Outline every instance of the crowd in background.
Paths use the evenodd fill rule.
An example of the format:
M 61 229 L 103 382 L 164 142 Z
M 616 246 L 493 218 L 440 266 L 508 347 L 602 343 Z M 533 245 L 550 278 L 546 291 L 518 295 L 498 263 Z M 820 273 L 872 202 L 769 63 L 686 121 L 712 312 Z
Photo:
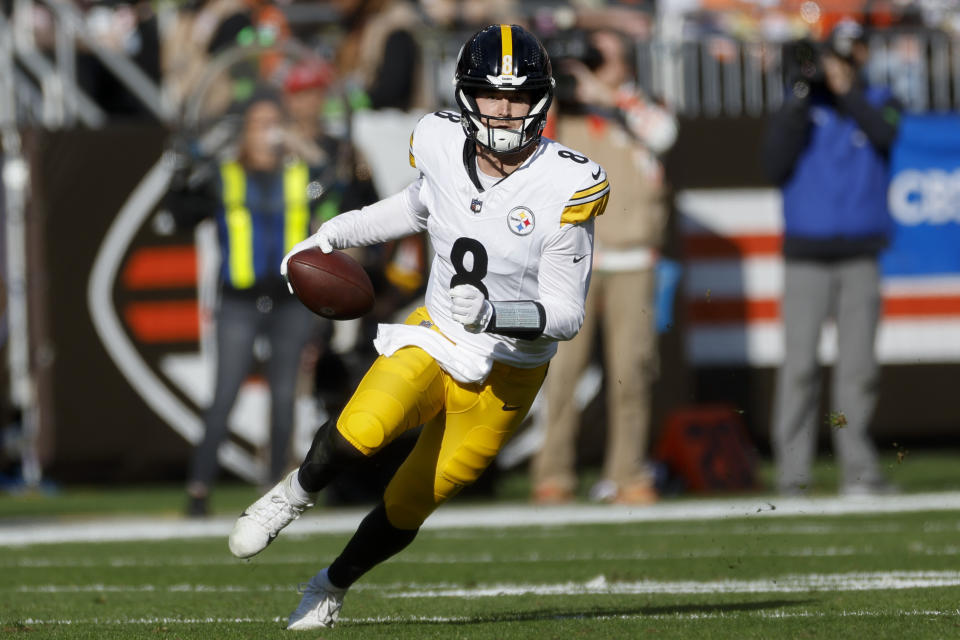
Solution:
M 74 3 L 82 9 L 87 28 L 99 46 L 129 55 L 151 79 L 163 86 L 167 99 L 178 108 L 199 79 L 207 63 L 222 50 L 236 45 L 275 44 L 292 38 L 333 63 L 339 80 L 357 90 L 355 105 L 377 108 L 396 106 L 397 92 L 416 80 L 410 99 L 421 106 L 452 102 L 448 88 L 439 84 L 462 36 L 490 22 L 515 22 L 532 28 L 540 37 L 561 47 L 576 30 L 611 26 L 640 44 L 656 36 L 701 43 L 717 62 L 729 62 L 739 46 L 752 43 L 779 45 L 805 38 L 821 39 L 844 17 L 856 17 L 867 29 L 897 34 L 885 65 L 907 67 L 922 55 L 923 43 L 911 37 L 917 33 L 956 36 L 960 30 L 960 12 L 954 0 L 846 0 L 758 2 L 739 0 L 708 0 L 701 2 L 636 0 L 545 0 L 536 2 L 456 0 L 331 0 L 327 2 L 248 0 L 196 0 L 168 3 L 118 1 Z M 79 85 L 111 114 L 119 117 L 144 116 L 147 112 L 89 50 L 78 50 Z M 33 3 L 31 20 L 37 43 L 52 52 L 55 46 L 54 16 L 49 4 Z M 368 46 L 384 28 L 393 31 L 387 57 L 379 48 Z M 420 60 L 433 66 L 411 78 L 410 55 L 419 50 Z M 372 84 L 373 64 L 383 61 L 385 83 Z
M 642 349 L 609 348 L 606 361 L 638 384 L 610 398 L 612 417 L 620 406 L 631 403 L 621 431 L 634 431 L 611 446 L 608 457 L 628 457 L 595 492 L 598 499 L 645 504 L 657 499 L 644 458 L 648 440 L 649 386 L 657 376 L 656 340 L 652 338 L 652 268 L 662 241 L 664 194 L 670 179 L 659 160 L 677 137 L 677 115 L 629 69 L 608 88 L 609 101 L 595 83 L 593 95 L 584 90 L 597 80 L 605 45 L 592 40 L 598 33 L 611 34 L 625 61 L 631 61 L 631 44 L 649 41 L 659 29 L 678 30 L 680 39 L 703 41 L 719 61 L 727 55 L 724 42 L 786 42 L 826 36 L 843 17 L 857 17 L 867 27 L 907 31 L 919 27 L 948 35 L 960 33 L 960 13 L 946 1 L 899 2 L 894 0 L 759 3 L 734 0 L 707 0 L 701 3 L 633 1 L 525 2 L 510 0 L 336 0 L 328 2 L 269 2 L 265 0 L 197 0 L 169 5 L 144 2 L 79 2 L 87 25 L 99 46 L 127 55 L 160 87 L 174 114 L 171 146 L 185 143 L 181 134 L 198 135 L 208 122 L 228 117 L 264 85 L 271 87 L 291 120 L 285 149 L 315 164 L 336 164 L 339 170 L 322 181 L 325 194 L 336 193 L 336 203 L 313 211 L 315 225 L 342 211 L 360 207 L 397 191 L 412 177 L 404 166 L 406 138 L 422 113 L 452 104 L 451 89 L 443 80 L 452 76 L 453 44 L 483 25 L 500 22 L 524 24 L 542 38 L 555 58 L 559 108 L 552 116 L 548 134 L 584 137 L 574 145 L 599 159 L 619 145 L 613 161 L 627 160 L 646 186 L 635 201 L 638 216 L 656 216 L 656 228 L 637 232 L 634 245 L 623 247 L 610 237 L 608 249 L 633 265 L 626 268 L 595 263 L 598 282 L 610 288 L 609 299 L 631 300 L 644 308 L 643 335 L 619 338 Z M 319 333 L 315 383 L 329 409 L 335 412 L 351 385 L 344 382 L 374 356 L 369 344 L 376 322 L 398 315 L 422 293 L 428 248 L 414 239 L 360 254 L 376 285 L 378 306 L 361 328 L 353 327 L 348 349 L 330 349 L 334 337 L 328 330 Z M 88 50 L 80 50 L 77 63 L 78 84 L 113 118 L 152 120 L 155 116 Z M 539 461 L 537 500 L 556 503 L 573 498 L 575 480 L 570 469 L 550 468 L 555 459 Z M 35 38 L 41 46 L 53 50 L 52 16 L 42 3 L 34 7 Z M 644 294 L 632 299 L 614 289 L 615 273 L 637 271 Z M 275 48 L 278 53 L 259 54 L 254 63 L 239 57 L 216 75 L 216 62 L 246 47 Z M 569 459 L 575 428 L 571 423 L 552 445 Z M 587 344 L 572 358 L 567 378 L 575 378 L 592 352 Z M 192 171 L 203 153 L 186 152 L 188 169 Z M 605 312 L 611 319 L 625 316 L 613 307 Z M 628 362 L 616 365 L 616 357 L 625 355 Z M 556 378 L 566 359 L 558 358 Z M 563 118 L 580 117 L 579 125 Z M 563 399 L 563 388 L 552 395 Z
M 726 36 L 742 41 L 784 42 L 810 35 L 817 37 L 826 36 L 836 23 L 846 17 L 859 16 L 866 27 L 878 29 L 902 29 L 923 27 L 949 34 L 960 33 L 960 18 L 956 10 L 956 3 L 936 0 L 905 1 L 901 0 L 841 0 L 818 2 L 804 2 L 797 0 L 770 3 L 748 2 L 737 0 L 713 0 L 687 15 L 686 30 L 691 39 L 711 36 Z

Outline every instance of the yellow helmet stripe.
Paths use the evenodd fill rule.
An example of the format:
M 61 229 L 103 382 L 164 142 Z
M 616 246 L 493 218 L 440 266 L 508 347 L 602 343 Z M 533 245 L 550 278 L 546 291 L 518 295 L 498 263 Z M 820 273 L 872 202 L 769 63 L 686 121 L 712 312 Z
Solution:
M 502 58 L 501 71 L 501 75 L 513 75 L 513 63 L 512 30 L 511 25 L 505 24 L 501 24 Z

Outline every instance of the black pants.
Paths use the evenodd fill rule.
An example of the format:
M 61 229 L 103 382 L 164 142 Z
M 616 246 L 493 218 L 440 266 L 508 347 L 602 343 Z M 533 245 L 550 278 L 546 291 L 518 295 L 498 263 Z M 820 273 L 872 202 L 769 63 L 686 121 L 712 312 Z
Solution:
M 302 350 L 319 326 L 319 318 L 311 313 L 294 297 L 286 294 L 260 296 L 225 292 L 221 298 L 216 319 L 217 364 L 214 397 L 205 417 L 205 436 L 194 452 L 190 474 L 190 485 L 210 487 L 218 473 L 217 450 L 228 434 L 228 418 L 242 383 L 250 373 L 254 363 L 253 344 L 258 335 L 267 336 L 272 352 L 266 369 L 271 398 L 271 444 L 269 481 L 278 482 L 286 468 L 289 443 L 293 432 L 295 387 Z

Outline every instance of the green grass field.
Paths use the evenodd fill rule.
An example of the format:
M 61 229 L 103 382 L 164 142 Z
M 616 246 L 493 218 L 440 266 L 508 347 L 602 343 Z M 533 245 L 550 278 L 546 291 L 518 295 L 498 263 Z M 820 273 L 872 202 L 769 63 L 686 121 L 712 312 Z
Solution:
M 102 543 L 14 544 L 0 548 L 0 636 L 15 638 L 149 638 L 154 639 L 305 638 L 865 638 L 960 638 L 960 511 L 940 509 L 883 513 L 820 515 L 777 515 L 777 498 L 753 496 L 763 510 L 707 519 L 697 516 L 601 524 L 498 526 L 495 512 L 490 527 L 426 528 L 405 552 L 369 573 L 347 596 L 339 626 L 326 632 L 285 632 L 282 626 L 299 599 L 295 587 L 331 561 L 348 537 L 347 533 L 285 535 L 253 561 L 237 561 L 227 551 L 224 537 Z M 172 489 L 67 492 L 55 497 L 0 497 L 1 531 L 52 521 L 73 526 L 95 513 L 125 516 L 151 514 L 157 523 L 178 523 L 179 491 Z M 898 479 L 909 491 L 954 490 L 943 494 L 944 504 L 960 501 L 960 471 L 956 455 L 915 456 Z M 243 507 L 256 491 L 239 486 L 222 492 L 220 508 Z M 832 497 L 808 501 L 814 513 Z M 684 506 L 684 499 L 666 501 L 664 507 Z M 504 489 L 519 493 L 519 480 Z

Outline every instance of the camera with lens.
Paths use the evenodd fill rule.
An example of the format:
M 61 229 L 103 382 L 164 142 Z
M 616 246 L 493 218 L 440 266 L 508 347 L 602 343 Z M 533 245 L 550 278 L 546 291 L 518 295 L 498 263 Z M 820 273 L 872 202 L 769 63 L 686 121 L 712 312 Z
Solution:
M 791 88 L 795 87 L 798 83 L 803 83 L 809 88 L 825 85 L 825 74 L 822 62 L 822 55 L 823 45 L 807 38 L 784 44 L 783 58 L 786 81 Z
M 856 66 L 856 47 L 866 42 L 864 32 L 860 25 L 851 21 L 843 21 L 834 27 L 829 36 L 821 42 L 806 38 L 786 43 L 783 50 L 783 61 L 785 77 L 789 87 L 797 94 L 826 89 L 826 78 L 823 63 L 823 56 L 829 54 Z
M 602 53 L 590 41 L 586 33 L 571 31 L 544 42 L 552 62 L 553 74 L 556 82 L 555 99 L 560 110 L 577 110 L 583 107 L 576 95 L 577 81 L 575 76 L 569 69 L 570 62 L 574 62 L 582 64 L 591 71 L 598 69 L 604 62 Z

